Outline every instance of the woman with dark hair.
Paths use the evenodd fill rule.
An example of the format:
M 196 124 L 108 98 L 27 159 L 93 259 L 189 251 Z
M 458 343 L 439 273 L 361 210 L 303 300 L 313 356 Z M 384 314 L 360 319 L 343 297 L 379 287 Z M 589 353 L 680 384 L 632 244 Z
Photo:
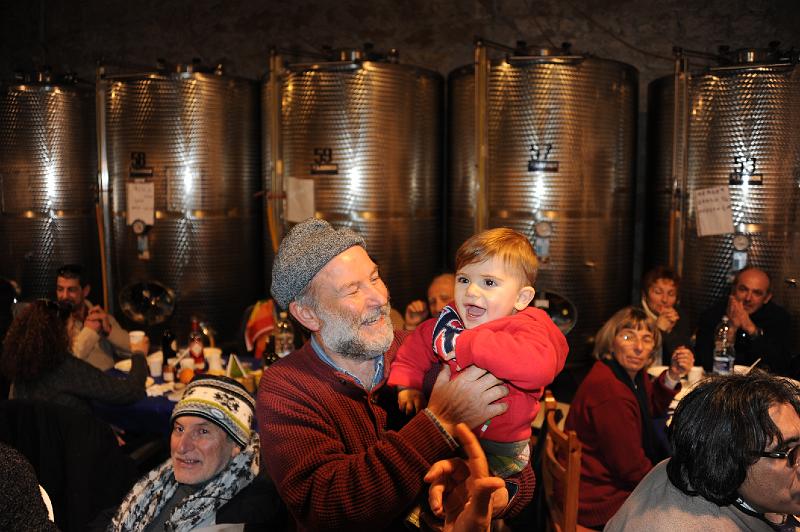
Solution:
M 690 350 L 692 330 L 687 320 L 681 316 L 681 312 L 678 306 L 678 298 L 680 283 L 680 277 L 673 269 L 662 266 L 656 266 L 647 272 L 642 279 L 642 293 L 641 304 L 649 318 L 653 320 L 661 333 L 662 343 L 660 348 L 656 355 L 656 360 L 660 360 L 663 365 L 669 366 L 673 356 L 677 350 Z
M 642 309 L 628 307 L 619 311 L 602 326 L 596 337 L 593 355 L 597 360 L 577 391 L 565 423 L 565 430 L 575 430 L 582 444 L 581 477 L 578 522 L 585 527 L 601 529 L 622 504 L 638 483 L 665 454 L 658 445 L 652 417 L 665 415 L 670 402 L 679 389 L 680 378 L 687 373 L 694 363 L 691 352 L 681 353 L 673 358 L 671 366 L 653 382 L 646 370 L 652 364 L 655 351 L 660 342 L 660 333 L 655 324 Z
M 145 383 L 148 371 L 143 353 L 134 353 L 130 372 L 126 379 L 112 377 L 69 353 L 70 342 L 63 312 L 57 303 L 45 300 L 39 300 L 32 303 L 20 313 L 10 326 L 3 343 L 3 351 L 0 357 L 0 371 L 12 384 L 10 399 L 26 399 L 55 403 L 91 412 L 90 400 L 96 400 L 114 404 L 130 404 L 145 397 Z

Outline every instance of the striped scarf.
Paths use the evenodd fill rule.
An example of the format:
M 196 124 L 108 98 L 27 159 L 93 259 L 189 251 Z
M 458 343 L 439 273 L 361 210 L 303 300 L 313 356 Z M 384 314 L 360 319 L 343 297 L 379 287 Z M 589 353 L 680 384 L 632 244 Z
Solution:
M 190 531 L 215 516 L 216 512 L 245 487 L 249 485 L 259 472 L 259 460 L 260 444 L 258 434 L 254 431 L 246 448 L 231 460 L 227 467 L 193 494 L 187 497 L 175 507 L 165 525 L 166 529 L 178 532 Z M 173 474 L 171 458 L 134 485 L 121 504 L 107 530 L 111 532 L 142 532 L 158 516 L 164 506 L 175 493 L 178 486 Z

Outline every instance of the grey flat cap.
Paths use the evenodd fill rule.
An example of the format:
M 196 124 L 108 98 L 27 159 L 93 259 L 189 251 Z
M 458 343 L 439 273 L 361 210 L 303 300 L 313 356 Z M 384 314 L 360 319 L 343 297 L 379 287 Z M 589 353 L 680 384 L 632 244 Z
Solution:
M 272 272 L 271 293 L 278 306 L 284 309 L 300 294 L 318 272 L 334 257 L 353 246 L 365 247 L 365 241 L 361 236 L 349 229 L 336 230 L 325 220 L 310 218 L 293 227 L 283 239 L 273 264 Z

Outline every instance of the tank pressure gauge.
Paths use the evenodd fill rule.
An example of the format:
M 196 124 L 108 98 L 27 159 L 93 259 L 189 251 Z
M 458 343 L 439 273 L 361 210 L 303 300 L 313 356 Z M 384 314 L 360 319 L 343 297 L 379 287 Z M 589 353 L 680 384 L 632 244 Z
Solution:
M 131 226 L 134 234 L 138 235 L 142 235 L 146 231 L 147 227 L 144 221 L 140 219 L 138 219 L 133 222 Z
M 547 221 L 540 221 L 535 224 L 534 230 L 537 237 L 547 238 L 551 236 L 553 231 L 552 224 Z
M 534 229 L 535 238 L 533 243 L 534 251 L 541 263 L 545 264 L 549 262 L 550 237 L 552 236 L 553 230 L 552 224 L 548 221 L 543 221 L 536 222 Z
M 751 243 L 749 237 L 740 233 L 734 235 L 732 243 L 734 250 L 731 259 L 732 260 L 731 267 L 732 271 L 739 271 L 745 268 L 747 265 L 748 260 L 747 251 Z
M 735 234 L 732 241 L 734 249 L 738 251 L 745 251 L 749 248 L 750 244 L 750 239 L 746 235 L 742 234 Z

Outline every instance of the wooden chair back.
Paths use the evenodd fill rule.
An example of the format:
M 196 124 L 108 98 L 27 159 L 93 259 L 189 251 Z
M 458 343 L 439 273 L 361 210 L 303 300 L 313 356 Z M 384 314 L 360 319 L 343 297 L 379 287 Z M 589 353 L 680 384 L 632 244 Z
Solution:
M 584 529 L 577 524 L 581 460 L 581 445 L 574 431 L 562 431 L 556 422 L 557 404 L 551 392 L 547 390 L 544 399 L 546 431 L 542 461 L 542 478 L 545 500 L 547 506 L 550 529 L 559 532 L 573 532 Z

